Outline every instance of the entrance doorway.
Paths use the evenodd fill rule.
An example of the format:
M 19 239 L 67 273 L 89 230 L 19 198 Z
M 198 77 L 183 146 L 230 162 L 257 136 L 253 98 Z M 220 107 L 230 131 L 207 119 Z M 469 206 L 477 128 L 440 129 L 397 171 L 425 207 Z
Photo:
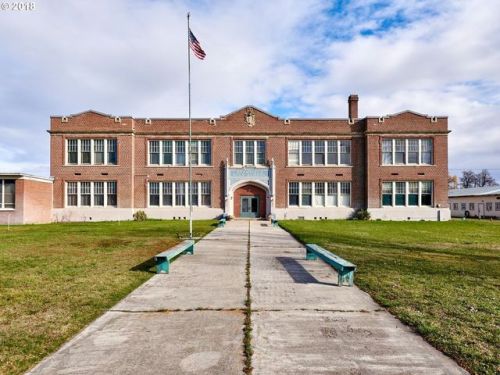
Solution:
M 251 218 L 257 218 L 259 215 L 259 197 L 257 196 L 241 196 L 240 199 L 241 199 L 240 206 L 240 217 Z

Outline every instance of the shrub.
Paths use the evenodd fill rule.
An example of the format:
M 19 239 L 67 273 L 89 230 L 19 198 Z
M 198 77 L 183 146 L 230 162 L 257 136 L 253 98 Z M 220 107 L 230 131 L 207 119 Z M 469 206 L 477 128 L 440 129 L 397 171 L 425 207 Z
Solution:
M 147 216 L 145 212 L 141 210 L 134 213 L 133 216 L 134 221 L 143 221 L 147 220 Z
M 371 216 L 368 210 L 362 209 L 360 209 L 356 211 L 353 217 L 354 219 L 359 220 L 370 220 L 371 218 Z

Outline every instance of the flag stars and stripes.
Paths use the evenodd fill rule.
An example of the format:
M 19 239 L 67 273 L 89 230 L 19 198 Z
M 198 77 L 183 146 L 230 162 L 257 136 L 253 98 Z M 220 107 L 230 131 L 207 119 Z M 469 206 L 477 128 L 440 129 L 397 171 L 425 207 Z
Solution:
M 197 57 L 202 60 L 206 57 L 206 54 L 202 48 L 199 42 L 194 35 L 190 29 L 189 30 L 189 44 L 191 49 L 195 55 Z

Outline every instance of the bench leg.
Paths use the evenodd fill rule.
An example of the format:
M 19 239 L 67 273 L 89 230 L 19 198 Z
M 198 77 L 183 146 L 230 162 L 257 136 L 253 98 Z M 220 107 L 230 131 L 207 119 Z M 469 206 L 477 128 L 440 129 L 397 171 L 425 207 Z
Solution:
M 194 245 L 190 246 L 190 247 L 186 249 L 184 253 L 191 253 L 189 254 L 194 255 Z
M 306 260 L 315 260 L 317 259 L 317 255 L 314 253 L 310 251 L 306 248 Z
M 162 258 L 156 260 L 156 269 L 158 274 L 163 273 L 169 273 L 169 263 L 168 259 L 164 258 Z
M 349 286 L 351 287 L 353 286 L 354 276 L 354 271 L 351 271 L 349 274 Z

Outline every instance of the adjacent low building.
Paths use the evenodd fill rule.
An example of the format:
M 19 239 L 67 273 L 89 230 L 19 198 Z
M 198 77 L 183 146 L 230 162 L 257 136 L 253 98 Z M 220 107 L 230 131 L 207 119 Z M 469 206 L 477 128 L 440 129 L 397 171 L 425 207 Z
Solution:
M 488 187 L 471 188 L 450 190 L 448 194 L 452 217 L 465 217 L 488 218 L 500 218 L 500 186 L 494 186 Z
M 52 204 L 53 198 L 52 179 L 48 179 L 20 173 L 0 173 L 0 224 L 22 224 L 47 223 L 52 221 Z
M 188 142 L 189 121 L 185 118 L 136 118 L 129 116 L 115 116 L 92 111 L 66 116 L 52 116 L 50 129 L 51 147 L 51 174 L 54 178 L 53 205 L 53 219 L 59 221 L 104 220 L 129 220 L 137 210 L 144 210 L 150 218 L 188 218 L 190 198 L 194 205 L 193 218 L 215 218 L 224 213 L 237 217 L 267 217 L 274 214 L 277 218 L 331 219 L 348 218 L 358 209 L 368 209 L 374 219 L 397 220 L 447 220 L 450 216 L 447 189 L 448 153 L 448 121 L 446 117 L 429 116 L 410 111 L 382 116 L 358 117 L 358 95 L 351 95 L 348 100 L 348 117 L 315 119 L 297 118 L 281 118 L 250 105 L 218 118 L 195 118 L 192 122 L 192 143 Z M 189 159 L 192 164 L 193 190 L 189 196 Z

